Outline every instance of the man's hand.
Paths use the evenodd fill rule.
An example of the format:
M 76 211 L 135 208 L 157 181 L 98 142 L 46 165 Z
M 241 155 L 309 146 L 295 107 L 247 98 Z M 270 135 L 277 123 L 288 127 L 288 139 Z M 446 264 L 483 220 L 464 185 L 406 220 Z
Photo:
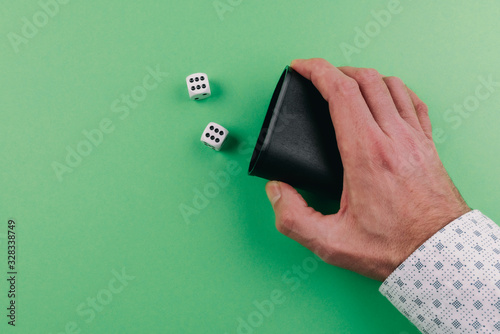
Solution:
M 299 73 L 310 80 L 329 103 L 330 111 L 344 168 L 343 190 L 339 213 L 325 216 L 308 206 L 300 194 L 287 184 L 273 181 L 266 184 L 266 191 L 275 211 L 277 229 L 318 254 L 325 262 L 354 271 L 374 279 L 383 280 L 418 247 L 439 230 L 453 220 L 470 210 L 449 177 L 438 156 L 432 137 L 431 125 L 427 107 L 399 78 L 382 76 L 376 70 L 348 67 L 335 67 L 323 59 L 292 61 L 292 67 Z

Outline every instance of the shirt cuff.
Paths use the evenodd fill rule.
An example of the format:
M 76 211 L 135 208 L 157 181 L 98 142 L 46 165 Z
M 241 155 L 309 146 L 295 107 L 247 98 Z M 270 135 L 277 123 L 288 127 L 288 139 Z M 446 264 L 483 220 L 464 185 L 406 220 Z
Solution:
M 384 281 L 378 290 L 423 333 L 490 333 L 500 331 L 500 228 L 492 221 L 477 210 L 473 210 L 454 220 L 436 233 L 415 251 Z

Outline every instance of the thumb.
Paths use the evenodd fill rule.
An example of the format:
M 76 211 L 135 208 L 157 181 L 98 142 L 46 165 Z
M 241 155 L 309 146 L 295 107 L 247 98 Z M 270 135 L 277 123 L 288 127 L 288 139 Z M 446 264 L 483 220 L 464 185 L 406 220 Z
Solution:
M 266 192 L 275 212 L 277 229 L 283 234 L 295 240 L 305 246 L 311 249 L 317 246 L 319 241 L 326 237 L 328 230 L 323 215 L 319 212 L 309 206 L 300 194 L 292 187 L 286 183 L 275 181 L 271 181 L 266 184 Z

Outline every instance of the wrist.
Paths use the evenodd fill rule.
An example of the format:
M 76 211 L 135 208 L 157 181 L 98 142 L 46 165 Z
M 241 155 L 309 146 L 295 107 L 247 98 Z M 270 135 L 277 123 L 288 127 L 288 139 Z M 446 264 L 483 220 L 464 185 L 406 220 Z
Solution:
M 403 242 L 400 245 L 392 264 L 383 269 L 384 279 L 388 277 L 391 273 L 413 253 L 427 241 L 443 228 L 457 219 L 472 211 L 470 207 L 462 200 L 464 204 L 460 203 L 454 210 L 438 210 L 441 212 L 434 212 L 430 211 L 429 215 L 423 216 L 419 220 L 412 223 L 413 228 L 410 229 L 404 238 L 402 238 Z

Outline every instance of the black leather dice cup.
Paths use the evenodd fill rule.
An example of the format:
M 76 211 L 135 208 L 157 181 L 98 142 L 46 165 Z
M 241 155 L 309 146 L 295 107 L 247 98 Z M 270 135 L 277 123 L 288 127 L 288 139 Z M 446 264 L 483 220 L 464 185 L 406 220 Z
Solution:
M 281 76 L 273 95 L 251 159 L 248 174 L 266 179 L 282 181 L 294 187 L 316 193 L 320 193 L 336 199 L 340 199 L 343 182 L 343 168 L 327 103 L 313 84 L 291 68 L 287 66 Z

